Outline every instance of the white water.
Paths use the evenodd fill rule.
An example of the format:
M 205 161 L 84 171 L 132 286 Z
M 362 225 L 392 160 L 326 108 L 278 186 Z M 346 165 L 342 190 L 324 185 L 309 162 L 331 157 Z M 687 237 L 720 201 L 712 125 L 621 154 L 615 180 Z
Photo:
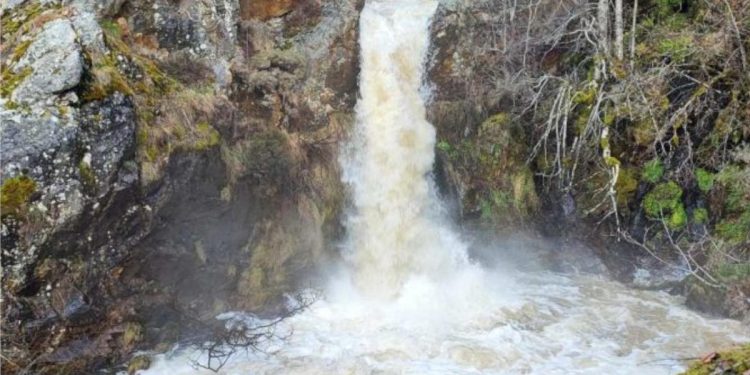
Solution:
M 224 374 L 536 374 L 671 374 L 685 366 L 678 358 L 695 357 L 704 351 L 748 339 L 750 332 L 737 321 L 707 319 L 684 308 L 678 299 L 663 293 L 631 290 L 597 277 L 560 275 L 542 271 L 518 271 L 511 263 L 485 270 L 469 261 L 465 245 L 443 222 L 429 175 L 433 162 L 435 131 L 426 120 L 422 92 L 422 63 L 428 45 L 428 22 L 436 7 L 436 1 L 367 1 L 360 23 L 362 62 L 357 130 L 347 154 L 343 158 L 346 182 L 353 187 L 354 212 L 346 222 L 350 235 L 345 251 L 346 264 L 333 274 L 323 297 L 308 310 L 288 320 L 279 327 L 280 333 L 293 332 L 288 341 L 268 342 L 267 354 L 253 353 L 237 355 L 220 372 Z M 146 374 L 199 374 L 188 362 L 200 353 L 179 352 L 159 359 Z
M 360 84 L 361 98 L 357 105 L 357 125 L 349 153 L 344 158 L 345 181 L 353 187 L 355 213 L 346 223 L 351 238 L 347 246 L 358 288 L 371 296 L 392 297 L 399 292 L 406 279 L 414 275 L 440 277 L 468 264 L 465 247 L 453 232 L 440 224 L 439 204 L 428 176 L 432 169 L 434 160 L 435 130 L 426 120 L 425 108 L 421 93 L 423 60 L 429 43 L 428 32 L 429 21 L 437 6 L 436 1 L 411 1 L 368 2 L 361 15 L 360 25 L 361 67 Z

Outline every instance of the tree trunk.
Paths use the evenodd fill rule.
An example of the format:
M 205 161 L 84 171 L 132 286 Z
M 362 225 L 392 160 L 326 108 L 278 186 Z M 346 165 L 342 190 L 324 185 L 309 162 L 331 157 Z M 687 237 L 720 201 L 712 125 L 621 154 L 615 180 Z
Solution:
M 623 10 L 623 0 L 615 0 L 615 53 L 618 60 L 622 61 L 624 58 L 624 33 Z
M 636 31 L 636 27 L 638 8 L 638 0 L 634 0 L 633 10 L 632 17 L 632 22 L 630 44 L 630 65 L 631 69 L 635 69 L 635 47 Z
M 609 0 L 599 0 L 597 8 L 597 20 L 599 31 L 599 42 L 601 51 L 600 52 L 605 55 L 609 54 Z

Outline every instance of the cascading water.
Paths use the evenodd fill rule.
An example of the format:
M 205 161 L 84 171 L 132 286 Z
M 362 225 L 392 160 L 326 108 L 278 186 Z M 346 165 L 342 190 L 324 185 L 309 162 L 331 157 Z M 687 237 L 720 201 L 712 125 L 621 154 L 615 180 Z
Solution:
M 426 120 L 425 108 L 421 94 L 423 61 L 429 41 L 427 32 L 430 18 L 437 6 L 437 1 L 420 0 L 407 2 L 370 2 L 363 10 L 360 23 L 361 67 L 360 86 L 361 98 L 357 105 L 357 126 L 350 150 L 344 157 L 345 180 L 353 187 L 355 212 L 347 222 L 350 235 L 349 248 L 358 287 L 370 295 L 394 296 L 407 278 L 413 275 L 442 276 L 458 266 L 467 264 L 466 250 L 454 234 L 440 224 L 439 205 L 428 176 L 434 163 L 435 130 Z
M 552 374 L 672 374 L 685 366 L 678 358 L 691 357 L 703 351 L 749 339 L 748 329 L 736 321 L 707 319 L 682 307 L 680 299 L 663 293 L 632 290 L 594 276 L 566 276 L 538 270 L 519 271 L 511 262 L 487 271 L 469 262 L 465 245 L 442 222 L 437 199 L 428 176 L 433 164 L 434 130 L 425 119 L 422 89 L 423 59 L 427 49 L 429 20 L 438 5 L 433 0 L 369 0 L 361 15 L 360 28 L 362 61 L 360 82 L 361 98 L 357 106 L 358 124 L 350 146 L 342 158 L 346 180 L 353 188 L 354 211 L 347 221 L 346 269 L 332 278 L 323 298 L 308 310 L 281 323 L 280 332 L 294 332 L 287 341 L 269 341 L 264 349 L 272 355 L 255 352 L 235 356 L 220 372 L 227 374 L 506 374 L 529 373 Z M 180 352 L 162 356 L 145 374 L 211 374 L 191 368 L 190 360 L 201 353 Z

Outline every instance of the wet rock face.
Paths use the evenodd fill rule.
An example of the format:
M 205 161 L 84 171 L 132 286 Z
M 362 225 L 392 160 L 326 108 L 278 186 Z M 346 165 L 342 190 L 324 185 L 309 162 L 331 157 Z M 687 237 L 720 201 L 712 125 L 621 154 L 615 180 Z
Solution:
M 287 14 L 293 10 L 295 4 L 300 2 L 296 0 L 243 0 L 240 1 L 241 17 L 244 19 L 257 19 L 263 21 L 282 16 Z
M 451 200 L 456 202 L 456 215 L 470 224 L 490 229 L 511 232 L 520 228 L 533 229 L 533 222 L 540 207 L 540 200 L 537 194 L 533 172 L 525 160 L 531 149 L 524 126 L 511 114 L 512 99 L 495 91 L 487 77 L 486 65 L 498 64 L 497 56 L 488 57 L 476 43 L 481 43 L 482 33 L 496 16 L 484 2 L 446 2 L 441 3 L 431 25 L 431 46 L 427 69 L 429 82 L 433 90 L 428 107 L 428 118 L 436 128 L 438 140 L 436 150 L 437 159 L 436 174 L 443 193 Z
M 84 220 L 91 220 L 97 213 L 88 211 L 101 199 L 112 193 L 135 185 L 135 178 L 116 181 L 126 161 L 134 157 L 135 133 L 135 114 L 132 102 L 122 95 L 115 95 L 104 101 L 87 104 L 71 118 L 47 117 L 33 111 L 29 114 L 6 111 L 0 113 L 2 119 L 3 149 L 2 161 L 3 167 L 2 179 L 4 188 L 13 183 L 14 179 L 27 178 L 34 183 L 34 191 L 24 204 L 23 209 L 14 215 L 3 215 L 6 231 L 19 241 L 3 241 L 4 265 L 14 264 L 5 281 L 12 279 L 12 285 L 23 285 L 28 266 L 33 265 L 36 258 L 53 237 Z M 87 242 L 85 236 L 78 241 Z
M 3 89 L 0 105 L 3 261 L 3 355 L 23 367 L 30 364 L 36 373 L 85 373 L 126 361 L 132 351 L 170 343 L 193 334 L 193 319 L 211 320 L 217 313 L 234 309 L 273 312 L 283 293 L 295 289 L 300 276 L 313 272 L 317 263 L 335 255 L 327 245 L 340 234 L 339 219 L 344 193 L 336 160 L 339 145 L 352 123 L 358 76 L 357 23 L 362 0 L 333 4 L 314 1 L 267 2 L 246 18 L 239 15 L 251 3 L 222 0 L 191 2 L 123 0 L 101 1 L 79 0 L 41 2 L 4 2 L 20 32 L 3 34 L 3 76 L 15 80 L 12 89 Z M 3 371 L 20 372 L 3 364 Z
M 239 0 L 241 18 L 245 20 L 254 19 L 264 21 L 289 15 L 294 13 L 292 23 L 294 24 L 306 18 L 308 22 L 316 16 L 320 11 L 322 1 L 318 0 Z

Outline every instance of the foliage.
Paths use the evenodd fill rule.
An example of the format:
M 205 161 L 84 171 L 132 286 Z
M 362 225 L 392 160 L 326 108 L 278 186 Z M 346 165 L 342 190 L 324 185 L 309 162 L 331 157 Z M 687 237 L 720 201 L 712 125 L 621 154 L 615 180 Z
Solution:
M 680 63 L 684 63 L 693 52 L 694 40 L 688 35 L 680 35 L 670 38 L 661 40 L 657 46 L 657 52 L 661 55 L 670 58 L 673 62 Z

